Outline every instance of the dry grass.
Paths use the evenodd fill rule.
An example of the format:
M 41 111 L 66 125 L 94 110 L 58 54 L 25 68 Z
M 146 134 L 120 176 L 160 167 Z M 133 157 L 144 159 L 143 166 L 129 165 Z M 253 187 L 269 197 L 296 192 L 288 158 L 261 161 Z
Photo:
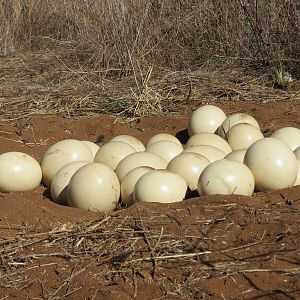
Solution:
M 49 285 L 47 299 L 61 299 L 70 293 L 76 293 L 80 287 L 70 287 L 70 283 L 88 271 L 91 278 L 100 278 L 102 284 L 114 284 L 121 277 L 137 292 L 141 278 L 149 283 L 161 284 L 157 279 L 165 276 L 171 268 L 173 276 L 167 278 L 170 282 L 165 288 L 167 294 L 188 297 L 200 280 L 226 277 L 235 279 L 235 275 L 246 276 L 252 273 L 276 273 L 290 280 L 300 275 L 298 254 L 299 230 L 295 210 L 287 211 L 284 203 L 275 206 L 255 209 L 235 202 L 224 203 L 220 202 L 211 204 L 200 210 L 204 213 L 196 218 L 182 218 L 189 209 L 157 210 L 138 205 L 127 214 L 117 213 L 79 224 L 61 224 L 48 231 L 39 232 L 38 227 L 21 225 L 6 227 L 10 234 L 0 235 L 0 283 L 7 288 L 21 290 L 30 285 L 30 272 L 66 266 L 72 272 L 60 283 L 58 288 L 50 293 Z M 251 234 L 253 219 L 247 215 L 255 210 L 257 219 L 264 220 L 257 232 Z M 243 228 L 239 229 L 239 235 L 233 237 L 238 219 L 241 214 L 245 215 Z M 239 292 L 249 293 L 245 284 Z M 174 230 L 180 223 L 181 231 Z M 288 267 L 277 267 L 281 262 Z M 252 290 L 263 293 L 253 286 Z M 199 209 L 199 202 L 193 209 Z M 180 280 L 176 278 L 175 273 L 178 273 Z M 218 205 L 218 212 L 214 209 Z M 240 238 L 245 240 L 240 243 Z
M 273 90 L 273 76 L 279 70 L 290 70 L 294 79 L 300 75 L 299 62 L 300 25 L 299 5 L 292 1 L 281 0 L 263 1 L 252 1 L 233 0 L 224 2 L 208 0 L 198 1 L 161 0 L 157 1 L 113 0 L 97 1 L 93 0 L 57 1 L 44 0 L 8 1 L 0 0 L 0 52 L 2 56 L 0 68 L 0 109 L 2 117 L 10 119 L 34 113 L 59 113 L 68 116 L 101 113 L 113 113 L 133 118 L 151 113 L 159 114 L 182 110 L 182 103 L 200 99 L 204 102 L 213 102 L 226 99 L 235 99 L 244 101 L 298 99 L 298 92 Z
M 149 65 L 176 70 L 187 70 L 206 61 L 216 55 L 265 63 L 284 62 L 299 70 L 296 62 L 299 58 L 300 25 L 299 4 L 294 1 L 279 0 L 257 1 L 232 0 L 228 1 L 162 0 L 157 1 L 113 0 L 98 1 L 94 0 L 81 1 L 21 0 L 10 1 L 0 0 L 0 47 L 2 55 L 27 51 L 53 50 L 68 52 L 69 59 L 78 61 L 95 69 L 106 70 L 106 75 L 126 75 L 133 66 L 141 65 L 147 69 Z
M 0 67 L 0 110 L 2 120 L 23 118 L 32 114 L 57 113 L 68 117 L 76 115 L 78 116 L 108 113 L 120 115 L 130 119 L 150 114 L 165 114 L 187 110 L 194 101 L 202 103 L 215 103 L 226 100 L 255 101 L 297 100 L 300 96 L 299 91 L 288 89 L 284 90 L 274 89 L 271 75 L 268 70 L 250 71 L 245 67 L 234 67 L 224 66 L 222 60 L 215 60 L 213 65 L 204 65 L 192 71 L 162 71 L 150 67 L 144 72 L 137 67 L 131 70 L 134 75 L 116 79 L 104 77 L 101 72 L 97 72 L 87 67 L 66 61 L 64 55 L 60 56 L 52 52 L 40 54 L 34 54 L 2 59 Z

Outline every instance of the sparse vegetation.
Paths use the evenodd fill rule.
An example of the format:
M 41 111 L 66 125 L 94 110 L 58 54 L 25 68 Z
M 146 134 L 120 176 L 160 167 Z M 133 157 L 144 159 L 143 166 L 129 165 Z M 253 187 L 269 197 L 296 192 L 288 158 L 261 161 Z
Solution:
M 283 67 L 279 67 L 278 69 L 275 69 L 274 73 L 274 77 L 273 79 L 274 83 L 274 87 L 284 89 L 288 88 L 289 84 L 292 82 L 292 78 L 291 74 L 287 71 L 285 71 Z
M 10 1 L 0 0 L 0 53 L 2 57 L 0 98 L 3 111 L 18 113 L 20 109 L 24 112 L 56 112 L 68 115 L 88 114 L 102 112 L 117 113 L 132 117 L 153 113 L 161 113 L 173 111 L 176 103 L 200 98 L 206 101 L 232 98 L 246 100 L 255 100 L 257 95 L 264 91 L 264 95 L 271 94 L 274 83 L 273 68 L 283 67 L 291 71 L 293 78 L 297 79 L 300 74 L 300 8 L 298 2 L 282 0 L 252 1 L 236 0 L 224 1 L 202 0 L 160 0 L 156 1 L 140 0 L 90 0 L 84 1 L 20 0 Z M 292 97 L 288 92 L 280 96 L 286 99 Z M 12 81 L 15 88 L 10 88 Z

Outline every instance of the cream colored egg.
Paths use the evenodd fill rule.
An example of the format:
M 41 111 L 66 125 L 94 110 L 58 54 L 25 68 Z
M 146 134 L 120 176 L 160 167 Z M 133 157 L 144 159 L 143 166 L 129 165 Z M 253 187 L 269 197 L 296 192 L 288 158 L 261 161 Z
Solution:
M 79 208 L 84 210 L 98 212 L 96 211 L 108 212 L 113 211 L 117 206 L 120 196 L 120 184 L 116 175 L 108 166 L 100 163 L 92 163 L 82 167 L 74 173 L 69 183 L 67 193 L 67 198 L 69 206 Z
M 118 141 L 127 143 L 132 146 L 135 150 L 139 152 L 140 151 L 144 151 L 145 149 L 145 147 L 141 141 L 134 137 L 129 135 L 119 135 L 114 137 L 109 141 L 112 142 Z
M 297 147 L 294 151 L 294 153 L 296 157 L 296 159 L 300 161 L 300 147 Z
M 136 153 L 136 149 L 131 146 L 131 145 L 124 142 L 118 141 L 114 141 L 116 142 L 110 142 L 101 146 L 101 147 L 96 154 L 94 158 L 94 162 L 103 163 L 110 167 L 113 170 L 115 170 L 119 162 L 124 158 L 129 155 L 133 153 Z
M 133 204 L 133 193 L 136 182 L 145 174 L 150 171 L 155 169 L 148 167 L 142 166 L 133 169 L 129 172 L 126 174 L 121 183 L 121 199 L 123 204 L 127 206 L 129 206 Z
M 187 183 L 182 177 L 177 174 L 167 170 L 153 170 L 143 175 L 137 182 L 134 189 L 133 196 L 134 202 L 148 202 L 171 203 L 178 202 L 182 201 L 185 197 L 187 190 Z
M 19 152 L 7 152 L 0 155 L 0 192 L 20 192 L 33 190 L 37 188 L 40 184 L 42 177 L 42 172 L 41 168 L 39 164 L 34 158 L 29 155 L 25 153 Z
M 183 146 L 170 141 L 167 141 L 163 140 L 150 144 L 152 145 L 147 146 L 146 150 L 144 151 L 149 152 L 150 152 L 158 155 L 168 162 L 178 155 L 183 151 Z
M 279 140 L 274 138 L 265 138 L 260 140 L 259 140 L 250 146 L 247 151 L 244 158 L 244 164 L 247 165 L 254 175 L 256 187 L 255 187 L 256 191 L 275 190 L 291 187 L 294 185 L 297 175 L 297 171 L 296 158 L 292 150 L 285 144 Z
M 207 145 L 215 147 L 221 150 L 226 154 L 230 153 L 232 150 L 230 146 L 224 139 L 219 136 L 215 134 L 206 132 L 202 132 L 194 135 L 190 137 L 186 144 L 186 148 L 188 148 L 201 145 Z
M 160 133 L 153 136 L 149 139 L 147 143 L 146 148 L 150 146 L 152 144 L 159 141 L 170 141 L 175 143 L 179 145 L 180 146 L 182 146 L 181 142 L 174 136 L 170 134 L 164 133 Z
M 68 164 L 60 169 L 55 175 L 52 180 L 51 185 L 51 192 L 52 200 L 57 203 L 63 205 L 67 205 L 67 190 L 69 182 L 74 173 L 82 167 L 90 163 L 91 162 L 83 161 L 76 161 Z
M 91 151 L 93 155 L 94 158 L 97 152 L 100 148 L 100 146 L 93 142 L 89 141 L 81 141 L 87 146 L 88 146 Z
M 272 134 L 271 137 L 274 138 L 278 139 L 288 145 L 292 150 L 293 151 L 300 146 L 300 129 L 293 127 L 286 127 L 279 129 Z
M 188 152 L 197 153 L 202 155 L 212 162 L 217 161 L 215 160 L 223 159 L 226 155 L 226 153 L 219 149 L 215 147 L 208 145 L 198 145 L 200 146 L 195 146 L 185 149 L 184 152 Z
M 43 183 L 48 187 L 50 187 L 52 179 L 59 170 L 64 166 L 74 161 L 84 161 L 93 162 L 93 156 L 91 150 L 85 144 L 80 141 L 71 139 L 67 139 L 58 142 L 49 147 L 45 153 L 41 161 L 41 166 L 43 174 Z
M 143 166 L 147 166 L 151 167 L 155 169 L 165 169 L 167 165 L 167 163 L 163 158 L 156 154 L 149 152 L 136 152 L 125 157 L 118 165 L 115 171 L 121 183 L 127 173 L 133 169 L 137 167 Z
M 198 181 L 200 176 L 202 172 L 210 163 L 208 159 L 202 155 L 196 153 L 188 152 L 184 152 L 179 155 L 170 161 L 167 167 L 167 170 L 171 171 L 179 175 L 186 180 L 191 191 L 197 190 Z
M 238 149 L 240 150 L 235 150 L 225 156 L 224 158 L 227 159 L 233 160 L 238 162 L 243 163 L 245 154 L 246 154 L 247 149 Z
M 257 127 L 252 125 L 248 123 L 240 123 L 233 126 L 228 130 L 227 135 L 227 140 L 233 151 L 234 150 L 245 149 L 247 148 L 255 142 L 265 137 L 263 135 L 261 132 Z
M 222 109 L 218 108 L 217 106 L 209 105 L 205 105 L 200 107 L 194 111 L 189 119 L 188 124 L 188 130 L 189 136 L 202 132 L 207 132 L 214 133 L 226 118 L 226 114 L 224 113 Z
M 198 191 L 199 195 L 207 195 L 222 194 L 226 195 L 235 194 L 247 196 L 251 196 L 254 190 L 255 183 L 254 178 L 251 172 L 248 167 L 241 163 L 233 160 L 222 159 L 212 163 L 204 169 L 200 176 L 198 184 Z
M 294 186 L 296 186 L 300 185 L 300 161 L 298 160 L 297 159 L 297 163 L 298 171 L 296 181 L 294 184 Z
M 252 125 L 256 127 L 260 130 L 260 127 L 256 119 L 249 115 L 250 114 L 242 113 L 235 113 L 226 118 L 218 129 L 218 132 L 217 130 L 218 135 L 227 140 L 227 133 L 230 128 L 237 124 L 242 123 L 247 123 Z

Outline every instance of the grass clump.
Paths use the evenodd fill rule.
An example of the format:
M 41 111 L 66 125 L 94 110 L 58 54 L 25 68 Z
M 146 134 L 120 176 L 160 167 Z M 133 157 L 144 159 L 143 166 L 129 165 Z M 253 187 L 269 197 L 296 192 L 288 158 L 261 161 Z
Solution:
M 282 67 L 278 67 L 280 68 L 275 69 L 273 81 L 274 83 L 274 87 L 281 89 L 287 89 L 290 84 L 293 80 L 291 74 Z

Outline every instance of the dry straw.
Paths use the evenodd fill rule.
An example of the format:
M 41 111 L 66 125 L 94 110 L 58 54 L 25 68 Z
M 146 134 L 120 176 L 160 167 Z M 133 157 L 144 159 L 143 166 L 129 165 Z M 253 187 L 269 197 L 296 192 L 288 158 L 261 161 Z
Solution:
M 218 101 L 235 100 L 243 101 L 266 102 L 282 100 L 299 100 L 300 95 L 298 90 L 290 89 L 282 90 L 273 88 L 272 80 L 266 70 L 258 74 L 254 72 L 247 72 L 245 68 L 223 66 L 223 59 L 215 58 L 214 65 L 204 65 L 193 71 L 160 71 L 151 66 L 144 71 L 138 65 L 131 70 L 132 75 L 115 79 L 108 78 L 89 68 L 82 66 L 73 66 L 70 62 L 64 61 L 64 57 L 51 52 L 46 54 L 35 54 L 3 59 L 0 68 L 2 79 L 0 90 L 0 107 L 2 120 L 8 119 L 10 120 L 23 119 L 33 114 L 39 114 L 54 113 L 66 116 L 82 116 L 106 113 L 116 114 L 130 119 L 151 114 L 166 114 L 176 112 L 184 112 L 192 101 L 198 103 L 218 103 Z
M 58 258 L 66 262 L 67 269 L 75 266 L 69 276 L 47 299 L 54 299 L 58 296 L 63 298 L 69 293 L 79 291 L 66 288 L 74 280 L 88 270 L 92 276 L 102 278 L 103 282 L 112 283 L 121 278 L 134 285 L 137 293 L 138 285 L 137 274 L 146 280 L 153 281 L 175 264 L 183 270 L 193 268 L 194 272 L 190 280 L 229 277 L 254 273 L 274 273 L 295 278 L 300 274 L 299 262 L 297 258 L 299 251 L 299 231 L 294 222 L 297 216 L 292 208 L 288 213 L 284 203 L 262 208 L 254 208 L 234 202 L 223 204 L 217 201 L 200 209 L 202 213 L 201 219 L 191 217 L 189 221 L 186 216 L 189 210 L 185 209 L 169 211 L 164 209 L 160 210 L 137 204 L 129 213 L 119 212 L 79 224 L 61 224 L 48 231 L 38 232 L 36 227 L 21 225 L 7 227 L 3 226 L 0 229 L 10 233 L 0 237 L 0 283 L 8 288 L 16 288 L 21 289 L 29 283 L 28 272 L 39 269 L 44 270 L 57 266 L 57 260 L 48 260 L 52 258 Z M 251 211 L 256 210 L 256 218 L 268 221 L 263 227 L 265 231 L 257 231 L 254 236 L 244 233 L 252 231 L 253 219 L 244 217 L 244 228 L 237 231 L 247 238 L 242 243 L 238 235 L 234 239 L 232 235 L 236 231 L 236 217 Z M 276 262 L 289 261 L 289 267 L 279 268 Z M 214 205 L 219 205 L 217 215 Z M 180 231 L 174 230 L 180 224 Z M 272 233 L 268 224 L 272 224 Z M 181 282 L 172 291 L 180 287 Z
M 264 101 L 298 99 L 299 93 L 288 89 L 284 91 L 275 90 L 273 76 L 279 68 L 290 71 L 294 79 L 300 75 L 299 64 L 299 47 L 300 35 L 299 5 L 294 1 L 277 0 L 271 1 L 243 1 L 239 0 L 223 1 L 179 1 L 175 0 L 145 1 L 125 0 L 85 1 L 17 0 L 13 1 L 0 1 L 0 42 L 1 66 L 0 108 L 2 118 L 16 118 L 34 113 L 59 113 L 68 116 L 113 113 L 132 118 L 152 113 L 159 114 L 182 110 L 181 104 L 194 100 L 208 102 L 230 99 L 248 101 Z

